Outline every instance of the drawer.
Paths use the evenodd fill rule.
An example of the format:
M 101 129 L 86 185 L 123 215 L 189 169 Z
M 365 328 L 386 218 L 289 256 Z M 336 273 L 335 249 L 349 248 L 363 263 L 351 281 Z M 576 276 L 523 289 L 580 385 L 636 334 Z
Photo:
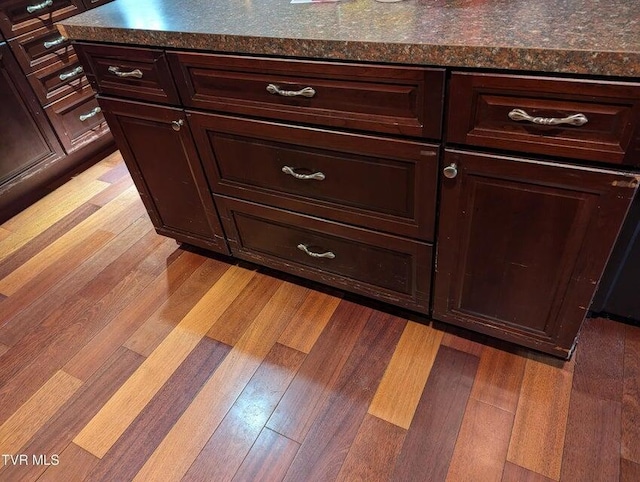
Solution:
M 198 108 L 320 125 L 436 139 L 440 137 L 444 89 L 444 70 L 407 67 L 376 66 L 229 56 L 197 53 L 167 53 L 184 105 Z
M 164 53 L 160 50 L 141 48 L 120 47 L 91 44 L 77 44 L 76 49 L 87 70 L 86 74 L 98 92 L 102 94 L 168 104 L 179 104 L 179 98 Z
M 102 5 L 110 2 L 114 0 L 83 0 L 84 6 L 88 9 L 94 8 L 100 5 Z
M 48 106 L 45 110 L 57 134 L 67 153 L 71 153 L 109 131 L 92 89 L 88 87 L 83 90 L 72 94 Z
M 448 142 L 601 162 L 635 165 L 640 164 L 640 84 L 634 83 L 557 79 L 506 75 L 455 73 L 451 77 L 448 126 Z
M 81 91 L 90 85 L 79 62 L 77 56 L 73 55 L 67 63 L 58 62 L 28 75 L 27 77 L 35 93 L 42 105 L 46 105 L 61 99 L 74 92 Z
M 64 39 L 55 27 L 45 27 L 11 40 L 9 43 L 17 59 L 26 74 L 57 63 L 67 64 L 76 58 L 75 52 L 69 40 Z
M 424 313 L 428 313 L 431 273 L 432 245 L 319 219 L 253 203 L 216 195 L 215 198 L 233 255 L 241 258 L 360 294 Z
M 188 118 L 212 189 L 215 193 L 224 194 L 347 223 L 431 241 L 434 235 L 437 184 L 438 150 L 437 146 L 414 142 L 343 133 L 219 115 L 188 112 Z
M 0 29 L 7 39 L 32 31 L 44 26 L 52 27 L 54 23 L 58 21 L 84 11 L 85 7 L 81 0 L 8 0 L 0 2 Z

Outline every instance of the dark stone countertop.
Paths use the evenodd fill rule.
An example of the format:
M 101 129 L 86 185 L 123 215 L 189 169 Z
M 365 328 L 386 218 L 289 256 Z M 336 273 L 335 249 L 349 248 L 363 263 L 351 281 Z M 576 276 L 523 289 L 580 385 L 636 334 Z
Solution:
M 405 0 L 398 3 L 381 3 L 374 0 L 344 0 L 334 3 L 291 4 L 289 0 L 117 0 L 59 23 L 63 34 L 73 39 L 224 52 L 410 64 L 502 69 L 640 78 L 640 0 Z

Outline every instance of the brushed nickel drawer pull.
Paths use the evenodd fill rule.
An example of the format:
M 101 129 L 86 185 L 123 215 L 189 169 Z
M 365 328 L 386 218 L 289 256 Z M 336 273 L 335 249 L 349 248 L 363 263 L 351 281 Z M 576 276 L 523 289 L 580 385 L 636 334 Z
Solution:
M 333 259 L 336 257 L 334 253 L 330 251 L 329 251 L 322 253 L 317 253 L 310 251 L 306 245 L 304 244 L 300 244 L 296 247 L 299 249 L 309 256 L 315 258 L 324 258 Z
M 182 119 L 180 119 L 176 121 L 175 120 L 171 122 L 171 126 L 174 131 L 180 131 L 182 126 L 184 126 L 184 120 Z
M 49 41 L 44 41 L 43 46 L 47 49 L 57 46 L 65 42 L 66 38 L 62 36 L 61 36 L 56 39 Z
M 82 66 L 79 66 L 74 69 L 68 72 L 60 74 L 59 77 L 60 81 L 65 81 L 71 78 L 81 74 L 85 71 L 84 70 Z
M 317 172 L 310 174 L 300 174 L 295 172 L 294 168 L 287 166 L 282 166 L 282 172 L 286 174 L 290 175 L 297 179 L 304 180 L 317 180 L 321 181 L 325 179 L 325 175 L 321 172 Z
M 143 74 L 141 70 L 137 69 L 127 72 L 122 72 L 119 67 L 115 66 L 110 66 L 108 69 L 109 72 L 121 78 L 133 77 L 139 79 L 143 78 Z
M 316 92 L 312 87 L 306 87 L 300 90 L 296 91 L 289 91 L 280 89 L 277 85 L 273 84 L 269 84 L 266 88 L 268 92 L 275 95 L 275 94 L 286 97 L 292 97 L 301 96 L 310 98 L 315 96 Z
M 26 9 L 28 13 L 33 13 L 47 8 L 53 5 L 53 0 L 46 0 L 43 2 L 38 4 L 27 6 Z
M 102 111 L 100 107 L 96 107 L 87 113 L 79 116 L 79 121 L 83 122 L 95 116 Z
M 518 121 L 526 121 L 541 125 L 560 125 L 564 124 L 576 126 L 581 126 L 587 123 L 588 121 L 587 117 L 581 113 L 576 114 L 562 118 L 553 118 L 535 117 L 531 116 L 525 111 L 521 109 L 514 109 L 507 115 L 511 120 Z

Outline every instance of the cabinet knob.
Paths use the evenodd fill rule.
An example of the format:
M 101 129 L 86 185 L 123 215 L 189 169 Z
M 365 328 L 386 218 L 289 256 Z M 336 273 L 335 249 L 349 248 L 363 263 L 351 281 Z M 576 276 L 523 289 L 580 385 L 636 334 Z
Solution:
M 174 131 L 180 131 L 182 126 L 184 126 L 184 120 L 182 119 L 180 119 L 176 121 L 175 120 L 171 122 L 171 126 Z
M 455 163 L 451 163 L 450 165 L 446 166 L 443 170 L 444 176 L 449 179 L 452 179 L 456 177 L 458 173 L 457 166 Z

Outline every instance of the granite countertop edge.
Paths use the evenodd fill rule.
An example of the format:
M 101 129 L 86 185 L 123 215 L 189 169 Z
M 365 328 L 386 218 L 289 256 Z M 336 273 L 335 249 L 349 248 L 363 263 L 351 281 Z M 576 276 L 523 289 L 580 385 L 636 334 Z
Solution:
M 640 77 L 640 52 L 485 46 L 371 42 L 339 40 L 257 37 L 238 35 L 161 31 L 121 28 L 81 26 L 63 23 L 57 25 L 62 35 L 73 40 L 138 45 L 154 47 L 255 55 L 270 55 L 300 58 L 373 62 L 414 65 L 528 71 L 532 72 L 574 74 L 626 78 Z

